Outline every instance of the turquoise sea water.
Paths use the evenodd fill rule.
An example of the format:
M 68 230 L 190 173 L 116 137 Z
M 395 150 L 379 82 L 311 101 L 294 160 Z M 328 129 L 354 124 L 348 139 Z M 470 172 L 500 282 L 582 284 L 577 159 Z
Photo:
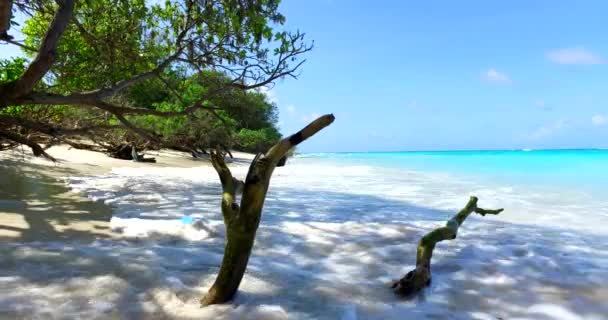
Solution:
M 326 163 L 380 166 L 386 168 L 414 170 L 429 172 L 438 172 L 470 177 L 476 180 L 487 182 L 526 184 L 559 188 L 574 188 L 580 191 L 586 191 L 595 194 L 608 194 L 608 150 L 598 149 L 571 150 L 520 150 L 464 151 L 441 151 L 342 153 L 324 153 L 304 154 L 300 157 Z

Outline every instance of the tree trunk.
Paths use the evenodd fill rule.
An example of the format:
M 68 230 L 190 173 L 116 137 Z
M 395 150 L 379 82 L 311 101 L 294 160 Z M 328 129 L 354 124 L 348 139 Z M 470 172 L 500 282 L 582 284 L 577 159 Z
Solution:
M 0 40 L 10 40 L 13 38 L 8 35 L 8 31 L 11 25 L 12 9 L 12 0 L 0 0 Z
M 237 291 L 245 272 L 250 255 L 254 244 L 255 236 L 261 217 L 262 210 L 272 173 L 279 162 L 289 150 L 329 125 L 334 121 L 334 116 L 330 114 L 316 119 L 303 129 L 287 138 L 281 140 L 264 154 L 258 154 L 252 162 L 244 184 L 240 207 L 236 202 L 236 192 L 243 183 L 233 177 L 225 163 L 220 148 L 210 154 L 212 163 L 219 176 L 223 190 L 221 207 L 226 229 L 226 245 L 221 267 L 216 280 L 208 292 L 200 301 L 203 306 L 227 302 L 233 298 Z
M 466 206 L 455 216 L 447 222 L 445 227 L 438 228 L 428 233 L 422 237 L 417 248 L 416 261 L 416 268 L 408 273 L 401 279 L 392 285 L 395 293 L 404 296 L 409 297 L 415 294 L 431 283 L 431 260 L 433 251 L 437 243 L 444 240 L 451 240 L 455 239 L 459 228 L 467 217 L 473 212 L 477 213 L 483 216 L 487 214 L 499 214 L 504 209 L 490 210 L 477 207 L 478 197 L 472 196 Z
M 209 291 L 201 301 L 202 306 L 226 302 L 230 300 L 236 293 L 245 272 L 252 249 L 254 244 L 255 232 L 247 234 L 243 234 L 231 227 L 227 231 L 226 235 L 227 239 L 224 255 L 219 273 L 214 284 Z

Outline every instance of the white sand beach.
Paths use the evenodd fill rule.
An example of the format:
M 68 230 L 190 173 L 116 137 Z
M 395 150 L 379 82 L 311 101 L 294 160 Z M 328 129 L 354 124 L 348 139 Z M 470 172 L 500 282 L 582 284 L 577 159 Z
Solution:
M 87 176 L 109 174 L 113 168 L 157 168 L 168 167 L 172 168 L 206 166 L 210 165 L 205 159 L 195 159 L 184 153 L 168 150 L 147 152 L 146 154 L 156 158 L 157 163 L 142 163 L 112 158 L 98 152 L 74 149 L 63 144 L 49 148 L 48 153 L 58 160 L 54 162 L 32 156 L 29 148 L 15 149 L 0 153 L 0 222 L 0 239 L 15 241 L 40 241 L 67 240 L 92 241 L 99 238 L 115 238 L 123 236 L 110 230 L 109 224 L 112 214 L 111 207 L 88 199 L 86 195 L 73 192 L 65 183 L 66 178 L 72 176 Z M 235 162 L 248 163 L 254 155 L 240 152 L 233 152 Z
M 443 320 L 608 320 L 608 117 L 606 81 L 608 77 L 608 1 L 218 1 L 0 0 L 0 320 L 140 319 L 145 320 Z
M 158 164 L 144 164 L 112 159 L 101 154 L 56 147 L 49 152 L 61 160 L 56 164 L 16 152 L 1 154 L 2 186 L 0 265 L 0 318 L 15 319 L 345 319 L 440 319 L 448 316 L 452 319 L 605 319 L 608 281 L 606 235 L 597 232 L 548 226 L 542 220 L 565 210 L 571 204 L 559 202 L 560 194 L 543 193 L 544 202 L 514 187 L 474 184 L 443 176 L 410 171 L 394 172 L 383 168 L 361 165 L 331 165 L 300 158 L 290 159 L 286 167 L 275 170 L 252 258 L 236 299 L 230 304 L 199 308 L 198 300 L 212 284 L 222 258 L 224 229 L 219 211 L 220 188 L 215 171 L 204 161 L 191 160 L 183 154 L 166 151 L 149 154 L 158 158 Z M 413 267 L 418 239 L 433 228 L 439 226 L 465 203 L 470 192 L 480 196 L 480 205 L 505 207 L 504 217 L 468 218 L 455 240 L 439 243 L 433 258 L 433 284 L 412 302 L 394 296 L 388 285 Z M 230 165 L 235 176 L 243 178 L 251 155 L 237 153 L 237 160 Z M 597 209 L 578 205 L 579 213 Z M 524 218 L 534 211 L 540 220 Z M 191 217 L 196 223 L 184 223 L 182 217 Z

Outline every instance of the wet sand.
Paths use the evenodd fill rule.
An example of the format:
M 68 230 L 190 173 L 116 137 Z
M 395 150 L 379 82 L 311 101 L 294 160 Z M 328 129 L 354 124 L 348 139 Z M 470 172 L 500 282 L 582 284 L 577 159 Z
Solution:
M 47 151 L 59 160 L 56 163 L 33 157 L 27 148 L 0 152 L 0 241 L 28 242 L 37 241 L 73 241 L 90 242 L 97 239 L 120 238 L 121 234 L 111 230 L 109 224 L 112 214 L 112 208 L 102 203 L 92 201 L 80 194 L 69 190 L 62 179 L 72 175 L 96 175 L 108 173 L 114 167 L 194 167 L 209 164 L 204 160 L 197 160 L 184 153 L 169 151 L 150 152 L 146 154 L 157 158 L 157 163 L 137 163 L 130 161 L 114 159 L 100 153 L 71 149 L 66 146 L 56 146 Z M 235 161 L 248 162 L 252 155 L 244 153 L 235 153 Z

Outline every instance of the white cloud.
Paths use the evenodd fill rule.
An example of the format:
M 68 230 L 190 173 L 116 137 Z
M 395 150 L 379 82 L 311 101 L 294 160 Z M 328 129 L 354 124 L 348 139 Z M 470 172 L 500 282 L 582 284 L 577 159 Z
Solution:
M 548 137 L 553 135 L 559 131 L 565 128 L 569 125 L 568 121 L 562 119 L 555 122 L 549 125 L 545 125 L 538 128 L 531 133 L 530 133 L 529 137 L 534 140 L 540 140 Z
M 608 117 L 605 116 L 600 114 L 595 114 L 591 119 L 593 125 L 598 126 L 602 126 L 608 123 Z
M 481 78 L 486 81 L 491 83 L 500 84 L 508 84 L 512 83 L 511 79 L 505 74 L 496 70 L 497 69 L 491 68 L 481 74 Z
M 286 108 L 287 111 L 290 116 L 292 116 L 296 113 L 296 109 L 294 105 L 288 105 Z
M 265 86 L 261 86 L 263 87 L 258 88 L 258 91 L 266 96 L 269 102 L 272 103 L 277 104 L 278 102 L 278 98 L 276 95 L 276 94 L 273 89 L 270 88 Z
M 588 65 L 595 64 L 601 64 L 606 63 L 606 60 L 604 59 L 598 54 L 588 50 L 582 47 L 571 47 L 569 48 L 565 48 L 552 50 L 546 53 L 547 59 L 555 63 L 562 64 L 584 64 Z

